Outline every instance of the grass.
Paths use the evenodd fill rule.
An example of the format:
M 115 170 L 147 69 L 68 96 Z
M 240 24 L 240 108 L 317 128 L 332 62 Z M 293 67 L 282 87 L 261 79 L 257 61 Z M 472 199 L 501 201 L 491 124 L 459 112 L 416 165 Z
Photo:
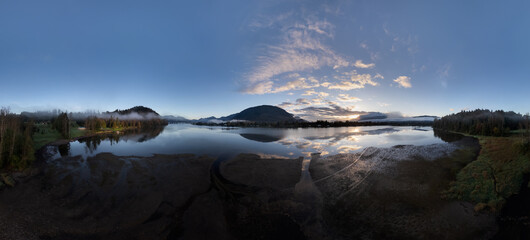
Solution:
M 65 138 L 56 130 L 49 124 L 35 124 L 36 130 L 33 136 L 34 149 L 39 149 L 45 145 L 54 142 Z M 77 125 L 70 127 L 70 138 L 75 138 L 80 137 L 86 135 L 86 130 L 79 129 Z
M 86 130 L 82 130 L 77 128 L 71 128 L 70 131 L 70 136 L 71 138 L 75 138 L 83 136 L 86 134 Z
M 521 145 L 524 140 L 519 137 L 486 137 L 480 136 L 479 139 L 481 146 L 481 150 L 477 160 L 470 163 L 458 173 L 455 181 L 451 183 L 449 190 L 445 192 L 445 197 L 469 201 L 475 203 L 475 210 L 489 209 L 493 211 L 500 210 L 509 197 L 519 192 L 523 183 L 523 176 L 530 173 L 530 155 L 528 151 L 522 150 Z
M 64 139 L 58 131 L 52 128 L 51 124 L 35 124 L 36 130 L 33 136 L 34 149 L 39 149 L 47 144 L 63 139 Z M 70 128 L 70 139 L 85 136 L 89 133 L 83 129 L 79 129 L 79 125 L 75 124 Z M 95 132 L 90 132 L 90 135 L 91 134 L 110 133 L 118 131 L 124 131 L 132 128 L 119 127 L 121 128 L 104 128 L 99 131 Z
M 45 145 L 49 143 L 53 142 L 57 140 L 62 139 L 62 137 L 60 133 L 54 129 L 52 129 L 51 125 L 47 124 L 36 124 L 35 127 L 36 127 L 36 131 L 33 136 L 34 148 L 35 149 L 39 149 Z

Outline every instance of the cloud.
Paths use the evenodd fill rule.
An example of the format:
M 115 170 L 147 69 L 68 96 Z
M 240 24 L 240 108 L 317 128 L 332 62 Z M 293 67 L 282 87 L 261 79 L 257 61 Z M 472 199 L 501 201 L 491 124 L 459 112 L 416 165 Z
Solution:
M 277 105 L 278 107 L 283 108 L 288 108 L 294 106 L 294 104 L 290 102 L 282 102 L 282 103 Z
M 297 116 L 310 121 L 323 120 L 334 121 L 338 120 L 342 121 L 347 120 L 367 120 L 393 118 L 398 118 L 403 117 L 401 113 L 397 112 L 386 113 L 376 112 L 355 111 L 353 107 L 345 107 L 341 106 L 336 103 L 332 102 L 327 102 L 327 106 L 310 106 L 299 109 L 294 109 L 290 111 Z
M 283 103 L 277 105 L 278 107 L 285 108 L 294 108 L 298 107 L 298 108 L 306 106 L 317 105 L 323 105 L 328 103 L 328 101 L 327 101 L 321 97 L 319 98 L 315 98 L 311 99 L 301 98 L 296 99 L 294 102 L 281 102 Z
M 339 94 L 337 98 L 338 101 L 345 102 L 356 102 L 361 101 L 363 100 L 357 97 L 352 97 L 347 94 Z
M 354 106 L 342 106 L 337 102 L 327 100 L 323 98 L 315 98 L 311 99 L 299 98 L 292 102 L 284 102 L 277 105 L 280 107 L 289 109 L 288 111 L 293 114 L 306 120 L 313 121 L 320 120 L 337 121 L 354 120 L 352 121 L 377 119 L 396 118 L 400 118 L 404 116 L 399 112 L 392 112 L 386 113 L 376 112 L 356 111 Z M 337 100 L 343 102 L 340 98 L 354 102 L 361 101 L 361 99 L 350 96 L 346 94 L 340 94 Z
M 296 105 L 310 105 L 311 103 L 310 101 L 304 98 L 300 98 L 296 100 Z
M 301 95 L 306 96 L 316 95 L 320 97 L 325 97 L 329 96 L 329 93 L 323 92 L 317 92 L 312 89 L 310 90 L 306 90 L 304 94 Z
M 360 47 L 364 49 L 368 49 L 368 45 L 367 44 L 363 42 L 363 43 L 360 44 Z
M 321 97 L 322 98 L 313 98 L 311 101 L 312 105 L 325 105 L 328 101 Z
M 317 70 L 325 66 L 335 68 L 345 67 L 351 65 L 348 61 L 334 51 L 329 47 L 321 42 L 321 39 L 328 39 L 333 38 L 333 25 L 326 21 L 316 21 L 306 20 L 305 24 L 296 23 L 287 27 L 282 28 L 283 36 L 282 40 L 280 44 L 267 46 L 265 54 L 257 58 L 257 65 L 246 75 L 243 92 L 251 94 L 259 94 L 280 92 L 288 87 L 283 86 L 273 89 L 275 79 L 274 78 L 289 74 L 298 74 L 298 72 Z
M 329 82 L 325 82 L 319 85 L 323 86 L 321 87 L 328 87 L 332 84 Z
M 325 35 L 329 37 L 333 38 L 333 32 L 334 26 L 330 23 L 325 20 L 321 21 L 315 21 L 308 19 L 306 19 L 306 24 L 295 24 L 295 27 L 302 29 L 313 31 L 319 34 Z
M 305 93 L 301 95 L 305 96 L 308 96 L 315 95 L 318 93 L 312 89 L 313 90 L 309 90 L 305 91 Z
M 355 67 L 360 68 L 371 68 L 375 67 L 375 64 L 374 63 L 366 64 L 361 61 L 363 60 L 357 60 L 354 64 Z
M 298 78 L 298 79 L 291 81 L 290 81 L 283 85 L 274 89 L 275 90 L 269 90 L 268 92 L 272 93 L 285 92 L 283 91 L 295 90 L 306 89 L 310 88 L 319 87 L 320 85 L 317 80 L 313 79 L 309 81 L 312 83 L 307 83 L 306 78 Z
M 273 84 L 273 82 L 271 81 L 265 81 L 263 82 L 259 82 L 249 86 L 244 90 L 246 92 L 244 93 L 255 94 L 262 94 L 266 93 L 271 92 Z
M 365 87 L 365 85 L 378 86 L 376 85 L 380 85 L 372 79 L 379 78 L 380 76 L 379 74 L 374 77 L 373 77 L 369 74 L 358 74 L 354 69 L 353 71 L 344 73 L 340 76 L 338 76 L 334 77 L 338 80 L 342 80 L 340 81 L 342 82 L 329 85 L 329 89 L 349 90 L 356 89 L 360 89 Z
M 342 107 L 332 102 L 328 102 L 329 106 L 319 107 L 312 106 L 299 109 L 293 111 L 296 115 L 303 118 L 311 121 L 318 120 L 328 120 L 345 119 L 345 117 L 359 115 L 365 113 L 363 112 L 355 111 L 350 108 L 346 107 Z
M 411 88 L 412 86 L 410 82 L 411 78 L 406 76 L 400 76 L 393 81 L 397 83 L 401 86 L 399 87 L 407 88 Z

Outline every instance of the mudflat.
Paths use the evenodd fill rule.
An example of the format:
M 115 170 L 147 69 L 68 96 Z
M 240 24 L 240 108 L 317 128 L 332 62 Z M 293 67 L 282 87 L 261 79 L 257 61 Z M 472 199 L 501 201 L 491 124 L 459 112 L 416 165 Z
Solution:
M 41 165 L 40 174 L 20 179 L 16 187 L 2 190 L 0 196 L 0 239 L 270 239 L 275 238 L 306 239 L 349 239 L 353 238 L 380 239 L 386 238 L 441 239 L 490 239 L 497 230 L 494 216 L 484 213 L 476 213 L 470 203 L 443 199 L 442 194 L 462 164 L 452 161 L 465 151 L 476 151 L 477 144 L 468 139 L 452 143 L 417 146 L 407 145 L 388 148 L 368 148 L 359 153 L 328 156 L 312 155 L 310 159 L 297 158 L 291 159 L 250 154 L 241 154 L 221 161 L 210 157 L 189 154 L 169 155 L 154 155 L 149 157 L 121 156 L 105 153 L 84 159 L 80 157 L 67 157 L 49 160 Z

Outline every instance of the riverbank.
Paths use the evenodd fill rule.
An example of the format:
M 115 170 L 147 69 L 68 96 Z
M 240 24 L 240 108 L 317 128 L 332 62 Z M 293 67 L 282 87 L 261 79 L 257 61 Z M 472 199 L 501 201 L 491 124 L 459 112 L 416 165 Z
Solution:
M 487 238 L 496 230 L 495 217 L 487 213 L 474 213 L 472 204 L 440 198 L 440 194 L 463 166 L 474 159 L 476 142 L 465 140 L 460 142 L 419 146 L 403 145 L 390 148 L 368 148 L 364 152 L 323 157 L 313 153 L 312 159 L 264 157 L 252 154 L 241 154 L 218 163 L 218 171 L 212 170 L 216 159 L 188 154 L 170 155 L 154 155 L 150 157 L 120 156 L 104 153 L 84 159 L 80 155 L 48 160 L 42 167 L 42 171 L 17 187 L 0 192 L 0 212 L 7 213 L 0 216 L 0 238 L 4 239 L 138 239 L 197 238 L 236 239 L 276 238 L 307 239 L 390 238 Z
M 70 138 L 66 139 L 57 131 L 51 128 L 50 124 L 42 124 L 36 126 L 36 131 L 33 136 L 34 146 L 35 150 L 39 151 L 38 150 L 47 145 L 52 145 L 56 146 L 65 144 L 72 141 L 76 141 L 80 139 L 101 135 L 108 134 L 114 134 L 122 132 L 131 130 L 138 129 L 137 127 L 117 128 L 113 129 L 109 128 L 97 131 L 88 131 L 83 128 L 75 127 L 70 127 Z
M 530 154 L 527 149 L 521 148 L 521 143 L 524 143 L 524 139 L 518 136 L 504 137 L 497 137 L 475 136 L 479 141 L 481 146 L 481 150 L 476 160 L 465 166 L 458 174 L 454 182 L 450 183 L 450 188 L 444 193 L 445 198 L 456 199 L 466 201 L 473 203 L 475 212 L 490 212 L 496 215 L 499 223 L 500 229 L 496 236 L 497 239 L 517 239 L 530 234 L 530 210 L 527 205 L 530 200 Z
M 369 148 L 360 155 L 331 156 L 315 162 L 310 169 L 315 179 L 315 183 L 322 193 L 324 200 L 322 216 L 333 234 L 333 239 L 491 239 L 497 231 L 495 215 L 487 213 L 475 213 L 471 203 L 441 198 L 442 192 L 447 189 L 459 170 L 474 159 L 479 146 L 475 139 L 465 138 L 450 144 L 419 146 L 398 146 L 383 149 Z
M 522 152 L 518 145 L 521 139 L 514 137 L 489 137 L 479 136 L 478 138 L 481 145 L 481 151 L 476 161 L 472 162 L 459 173 L 455 182 L 451 185 L 451 189 L 447 192 L 447 196 L 477 203 L 476 208 L 477 211 L 484 209 L 494 211 L 500 211 L 508 198 L 519 193 L 524 182 L 524 176 L 530 174 L 530 154 L 527 152 Z
M 111 136 L 137 130 L 140 129 L 135 127 L 108 129 L 94 132 L 76 128 L 78 127 L 72 127 L 70 131 L 72 137 L 69 139 L 64 139 L 59 133 L 59 132 L 53 129 L 48 125 L 41 124 L 36 126 L 36 130 L 34 136 L 35 159 L 29 167 L 22 169 L 0 169 L 0 191 L 1 191 L 7 188 L 14 187 L 20 182 L 25 182 L 27 179 L 39 174 L 45 164 L 46 159 L 50 158 L 50 156 L 47 148 L 50 146 L 54 147 L 63 146 L 72 142 L 95 137 L 108 135 Z

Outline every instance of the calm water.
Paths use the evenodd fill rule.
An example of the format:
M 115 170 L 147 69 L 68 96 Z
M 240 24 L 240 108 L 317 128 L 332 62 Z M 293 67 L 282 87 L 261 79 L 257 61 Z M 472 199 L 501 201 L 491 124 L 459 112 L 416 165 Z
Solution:
M 198 126 L 187 124 L 171 124 L 162 129 L 150 132 L 119 134 L 111 137 L 87 139 L 70 143 L 61 149 L 61 155 L 90 157 L 103 152 L 110 152 L 119 156 L 150 156 L 154 154 L 176 154 L 187 153 L 216 156 L 223 154 L 253 153 L 263 155 L 270 155 L 286 157 L 297 157 L 302 156 L 307 157 L 312 153 L 318 152 L 323 155 L 356 152 L 370 146 L 379 147 L 390 147 L 396 145 L 425 145 L 444 142 L 439 138 L 435 136 L 431 127 L 405 127 L 383 126 L 327 128 L 309 128 L 287 129 L 265 128 L 233 128 Z M 56 157 L 60 157 L 59 152 Z

